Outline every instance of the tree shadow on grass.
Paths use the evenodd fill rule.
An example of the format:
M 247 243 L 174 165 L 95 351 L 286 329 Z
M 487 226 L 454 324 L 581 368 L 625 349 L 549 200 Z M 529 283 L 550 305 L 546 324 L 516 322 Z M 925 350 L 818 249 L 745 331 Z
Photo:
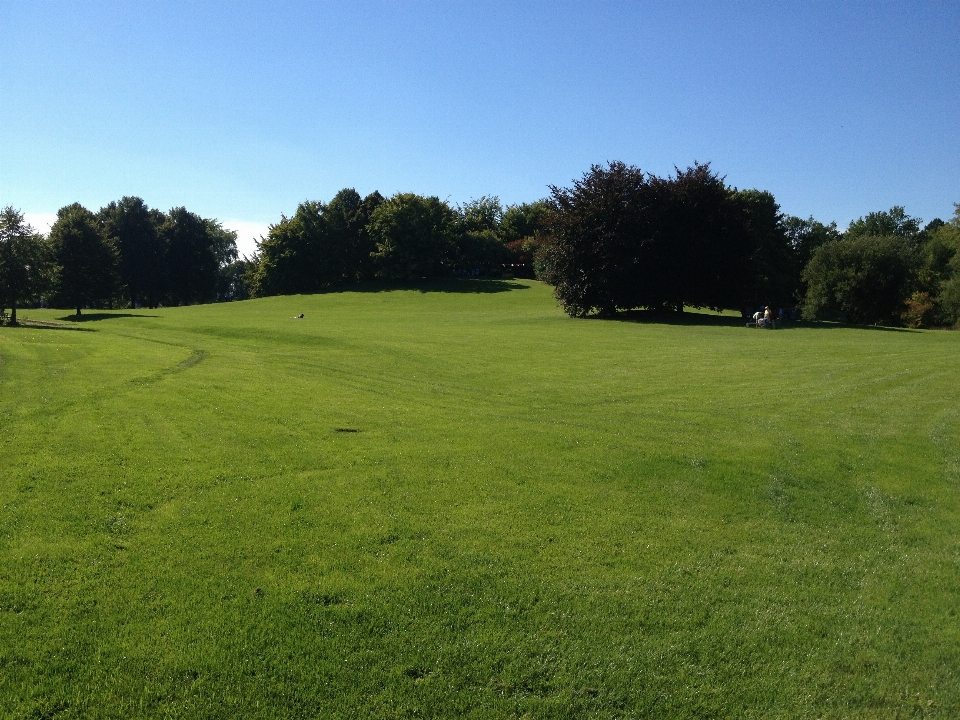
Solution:
M 94 328 L 89 328 L 72 326 L 57 322 L 33 320 L 23 318 L 15 325 L 5 325 L 2 327 L 36 330 L 34 329 L 49 330 L 77 331 L 84 332 L 96 332 Z
M 366 292 L 373 293 L 403 290 L 410 290 L 422 293 L 487 294 L 529 289 L 528 285 L 510 279 L 478 278 L 443 278 L 409 282 L 389 282 L 383 281 L 359 283 L 354 285 L 345 285 L 337 288 L 332 292 Z
M 615 321 L 648 324 L 719 327 L 737 327 L 749 330 L 769 332 L 774 330 L 763 328 L 746 328 L 747 320 L 736 316 L 694 311 L 681 313 L 645 310 L 628 310 L 609 317 L 591 316 L 591 319 L 602 319 Z M 883 326 L 863 325 L 823 321 L 793 321 L 787 320 L 775 330 L 815 329 L 820 330 L 851 329 L 901 333 L 917 333 L 921 330 Z
M 58 320 L 76 323 L 77 322 L 92 322 L 110 319 L 135 317 L 144 318 L 154 318 L 158 315 L 152 315 L 133 313 L 120 313 L 93 312 L 79 315 L 69 315 L 58 318 Z

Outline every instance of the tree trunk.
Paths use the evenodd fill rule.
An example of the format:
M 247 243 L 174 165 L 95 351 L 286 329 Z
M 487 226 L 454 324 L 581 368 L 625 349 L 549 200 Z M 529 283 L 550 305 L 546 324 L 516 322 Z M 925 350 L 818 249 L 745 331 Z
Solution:
M 676 312 L 681 315 L 684 311 L 684 305 L 682 301 L 678 301 L 676 305 Z
M 81 306 L 78 302 L 76 310 L 76 316 L 79 317 L 81 316 Z
M 11 307 L 11 314 L 9 324 L 14 326 L 18 324 L 17 317 L 17 312 L 16 301 L 14 300 Z

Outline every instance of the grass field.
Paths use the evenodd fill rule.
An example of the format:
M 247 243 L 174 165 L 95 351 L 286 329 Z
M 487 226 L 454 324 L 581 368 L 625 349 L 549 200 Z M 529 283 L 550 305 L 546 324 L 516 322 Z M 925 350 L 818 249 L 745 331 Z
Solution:
M 810 326 L 771 331 L 745 330 L 738 320 L 696 314 L 683 322 L 570 320 L 538 282 L 462 282 L 414 290 L 273 298 L 230 304 L 89 314 L 81 323 L 54 309 L 21 314 L 57 325 L 0 328 L 0 718 L 692 717 L 960 718 L 960 334 Z

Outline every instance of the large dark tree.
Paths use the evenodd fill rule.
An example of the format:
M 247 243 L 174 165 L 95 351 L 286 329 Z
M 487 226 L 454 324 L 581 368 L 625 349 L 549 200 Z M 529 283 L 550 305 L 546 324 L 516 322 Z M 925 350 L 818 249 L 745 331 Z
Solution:
M 115 286 L 116 253 L 114 249 L 105 236 L 95 215 L 78 203 L 59 209 L 56 221 L 51 229 L 49 241 L 57 269 L 55 276 L 55 297 L 57 301 L 75 308 L 77 316 L 81 315 L 82 307 L 111 299 Z
M 786 242 L 779 227 L 779 212 L 771 196 L 753 191 L 735 194 L 707 165 L 696 165 L 667 178 L 650 177 L 637 168 L 616 162 L 606 168 L 595 166 L 569 189 L 552 188 L 551 211 L 545 222 L 550 236 L 546 262 L 561 303 L 570 315 L 609 314 L 619 309 L 642 307 L 682 312 L 685 305 L 717 309 L 737 307 L 774 282 L 774 271 L 786 252 Z
M 570 188 L 551 187 L 550 212 L 544 222 L 550 238 L 547 262 L 556 285 L 555 296 L 571 316 L 584 316 L 594 311 L 609 315 L 619 308 L 637 307 L 652 302 L 654 296 L 646 297 L 640 263 L 643 244 L 651 239 L 650 190 L 646 175 L 638 168 L 616 161 L 606 168 L 596 165 Z
M 43 286 L 45 257 L 43 239 L 24 219 L 23 215 L 10 205 L 0 210 L 0 311 L 7 307 L 11 309 L 10 324 L 16 325 L 18 305 L 31 299 L 39 293 Z
M 168 279 L 168 296 L 172 304 L 186 304 L 208 301 L 215 299 L 219 265 L 217 254 L 216 239 L 212 233 L 209 222 L 182 207 L 171 209 L 160 231 L 167 247 L 166 260 L 166 271 Z
M 748 242 L 752 253 L 745 268 L 748 272 L 743 289 L 742 302 L 752 307 L 769 304 L 782 307 L 791 305 L 795 302 L 802 269 L 798 262 L 787 234 L 783 217 L 773 195 L 767 191 L 751 190 L 740 190 L 732 192 L 732 198 L 737 206 L 748 235 Z
M 644 258 L 645 282 L 655 293 L 654 297 L 645 299 L 644 306 L 661 304 L 682 313 L 684 305 L 717 309 L 740 307 L 744 296 L 754 284 L 752 259 L 756 249 L 742 202 L 737 202 L 723 180 L 706 165 L 695 164 L 671 177 L 650 179 L 651 194 L 650 207 L 655 216 L 650 253 Z
M 162 215 L 151 212 L 142 199 L 135 197 L 124 197 L 118 202 L 112 202 L 100 210 L 99 217 L 106 233 L 117 249 L 119 257 L 119 276 L 122 290 L 134 308 L 143 303 L 152 308 L 158 305 L 166 290 L 167 278 L 165 258 L 166 248 L 158 228 L 164 219 Z

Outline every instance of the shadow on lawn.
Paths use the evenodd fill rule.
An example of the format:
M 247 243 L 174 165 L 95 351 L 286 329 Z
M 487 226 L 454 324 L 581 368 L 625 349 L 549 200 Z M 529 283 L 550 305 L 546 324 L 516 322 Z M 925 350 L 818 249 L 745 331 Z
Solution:
M 647 324 L 657 324 L 718 327 L 737 327 L 749 330 L 769 332 L 770 330 L 759 328 L 745 328 L 747 321 L 740 317 L 699 312 L 685 312 L 681 314 L 670 312 L 643 310 L 622 311 L 611 317 L 591 316 L 590 319 Z M 776 330 L 816 329 L 820 330 L 853 329 L 903 333 L 916 333 L 921 331 L 912 329 L 869 325 L 858 325 L 836 322 L 814 321 L 791 321 L 787 320 Z
M 77 327 L 58 322 L 36 320 L 32 320 L 27 318 L 23 318 L 15 325 L 11 325 L 7 324 L 3 327 L 29 329 L 77 331 L 86 332 L 96 332 L 93 328 Z
M 509 279 L 463 278 L 444 278 L 438 279 L 409 282 L 369 282 L 352 285 L 346 285 L 336 288 L 331 292 L 368 292 L 372 293 L 402 290 L 410 290 L 422 293 L 487 294 L 529 289 L 528 285 Z
M 80 316 L 74 315 L 69 315 L 58 318 L 58 320 L 76 323 L 77 322 L 92 322 L 110 319 L 135 317 L 144 318 L 154 318 L 159 316 L 134 313 L 126 313 L 118 312 L 114 313 L 98 312 L 91 312 Z

